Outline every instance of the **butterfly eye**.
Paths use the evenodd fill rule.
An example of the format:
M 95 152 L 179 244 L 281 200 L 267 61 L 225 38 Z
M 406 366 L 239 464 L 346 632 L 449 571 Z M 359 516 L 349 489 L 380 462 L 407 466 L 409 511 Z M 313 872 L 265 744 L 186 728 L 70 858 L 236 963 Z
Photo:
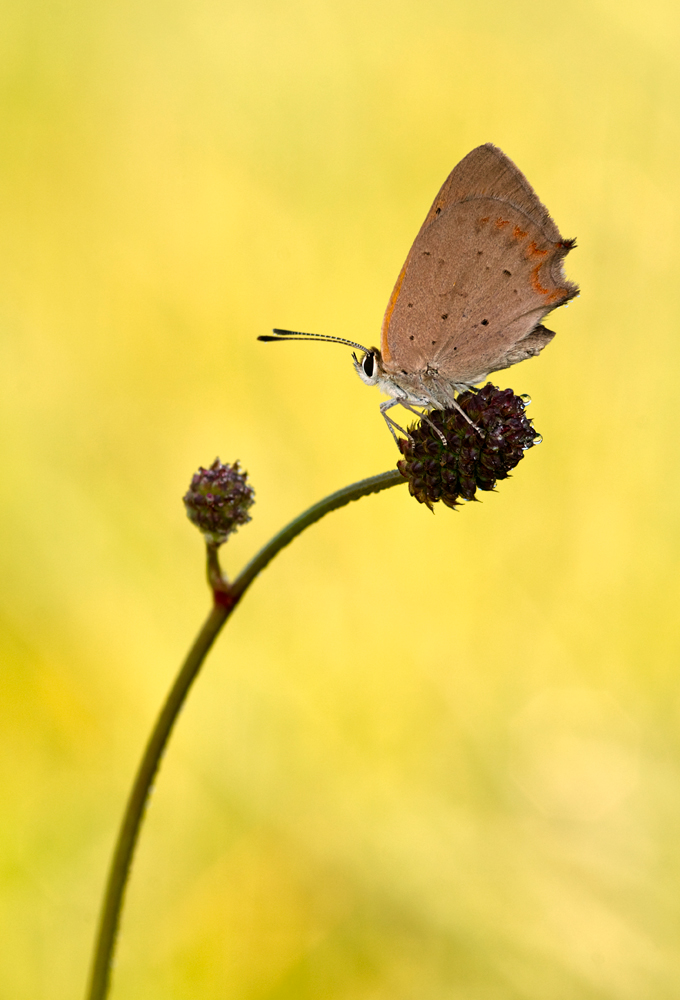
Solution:
M 377 349 L 366 350 L 360 361 L 354 353 L 353 357 L 355 370 L 365 384 L 373 386 L 378 384 L 380 377 L 380 355 Z

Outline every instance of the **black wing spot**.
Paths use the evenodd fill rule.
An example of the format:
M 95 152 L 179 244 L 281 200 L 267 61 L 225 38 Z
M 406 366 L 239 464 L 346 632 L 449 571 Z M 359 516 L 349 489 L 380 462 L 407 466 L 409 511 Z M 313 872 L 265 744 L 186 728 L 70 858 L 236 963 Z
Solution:
M 441 212 L 441 207 L 437 207 L 435 211 L 435 215 L 439 215 Z
M 446 320 L 448 317 L 448 313 L 444 313 L 446 314 L 442 314 L 441 317 L 442 320 Z
M 408 375 L 408 373 L 407 371 L 402 369 L 401 372 L 402 374 L 407 375 Z
M 432 340 L 432 346 L 435 346 L 436 344 L 436 340 Z
M 483 250 L 478 249 L 477 253 L 478 255 L 482 255 L 483 254 Z
M 514 291 L 514 294 L 518 294 L 518 291 L 516 287 L 513 291 Z
M 409 338 L 410 341 L 413 341 L 414 340 L 414 336 L 412 335 L 410 335 Z
M 428 251 L 424 251 L 423 254 L 425 256 L 429 256 L 432 254 Z
M 487 326 L 489 323 L 488 319 L 483 319 L 481 322 L 482 325 Z
M 413 306 L 413 303 L 408 303 L 407 307 L 410 308 L 414 307 Z
M 454 351 L 457 350 L 457 346 L 454 345 L 453 349 Z
M 504 269 L 503 272 L 506 276 L 511 276 L 511 271 L 507 269 Z

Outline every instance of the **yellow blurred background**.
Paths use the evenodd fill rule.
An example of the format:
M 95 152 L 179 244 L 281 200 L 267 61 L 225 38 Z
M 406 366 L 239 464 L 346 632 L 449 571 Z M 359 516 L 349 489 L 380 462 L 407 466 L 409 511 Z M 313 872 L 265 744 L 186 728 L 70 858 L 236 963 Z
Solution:
M 566 265 L 582 296 L 548 321 L 559 335 L 541 357 L 499 375 L 496 383 L 533 396 L 530 414 L 545 440 L 484 503 L 430 513 L 399 487 L 334 513 L 285 550 L 254 585 L 216 646 L 183 712 L 156 784 L 127 896 L 112 995 L 129 1000 L 637 1000 L 680 996 L 680 787 L 678 409 L 680 10 L 671 0 L 586 0 L 541 6 L 530 0 L 231 0 L 9 2 L 3 5 L 1 51 L 0 241 L 2 605 L 0 998 L 62 1000 L 82 995 L 110 851 L 132 775 L 154 717 L 209 604 L 200 540 L 180 502 L 194 469 L 215 459 L 243 462 L 257 493 L 252 519 L 223 552 L 232 574 L 285 522 L 330 491 L 392 467 L 398 455 L 378 413 L 379 395 L 356 379 L 347 349 L 331 345 L 257 343 L 274 325 L 374 342 L 394 280 L 435 193 L 454 164 L 474 146 L 492 140 L 517 162 L 576 249 Z

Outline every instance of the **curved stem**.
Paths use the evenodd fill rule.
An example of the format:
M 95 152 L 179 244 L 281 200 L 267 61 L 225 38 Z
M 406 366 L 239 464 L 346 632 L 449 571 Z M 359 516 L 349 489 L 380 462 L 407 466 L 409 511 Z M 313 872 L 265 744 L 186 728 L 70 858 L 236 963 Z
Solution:
M 363 496 L 407 482 L 398 471 L 394 470 L 361 481 L 328 496 L 295 519 L 265 545 L 231 585 L 221 576 L 216 550 L 208 548 L 208 570 L 215 603 L 185 660 L 172 686 L 152 731 L 139 766 L 126 807 L 111 863 L 96 940 L 91 975 L 85 1000 L 104 1000 L 109 990 L 112 960 L 126 885 L 150 790 L 179 712 L 211 646 L 236 605 L 252 582 L 278 552 L 309 526 L 329 512 Z
M 384 490 L 393 486 L 406 483 L 406 479 L 395 469 L 360 481 L 331 494 L 301 514 L 269 541 L 242 571 L 233 583 L 232 592 L 238 600 L 256 577 L 277 554 L 307 527 L 319 520 L 328 513 L 364 496 Z

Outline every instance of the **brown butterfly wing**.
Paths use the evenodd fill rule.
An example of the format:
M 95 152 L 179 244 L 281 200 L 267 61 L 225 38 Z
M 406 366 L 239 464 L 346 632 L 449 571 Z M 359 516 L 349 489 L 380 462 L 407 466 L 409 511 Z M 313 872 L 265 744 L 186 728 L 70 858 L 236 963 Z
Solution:
M 421 228 L 421 232 L 443 211 L 456 203 L 480 197 L 488 197 L 514 205 L 544 231 L 546 237 L 554 242 L 559 242 L 561 238 L 554 222 L 524 175 L 502 151 L 490 142 L 474 149 L 456 165 L 440 189 Z
M 563 240 L 549 215 L 522 174 L 500 150 L 489 144 L 472 151 L 452 172 L 441 189 L 415 241 L 392 294 L 383 325 L 381 347 L 386 370 L 414 373 L 435 369 L 449 382 L 474 384 L 491 371 L 500 369 L 539 352 L 553 335 L 538 326 L 546 314 L 578 293 L 577 287 L 564 279 L 561 262 L 573 243 Z

